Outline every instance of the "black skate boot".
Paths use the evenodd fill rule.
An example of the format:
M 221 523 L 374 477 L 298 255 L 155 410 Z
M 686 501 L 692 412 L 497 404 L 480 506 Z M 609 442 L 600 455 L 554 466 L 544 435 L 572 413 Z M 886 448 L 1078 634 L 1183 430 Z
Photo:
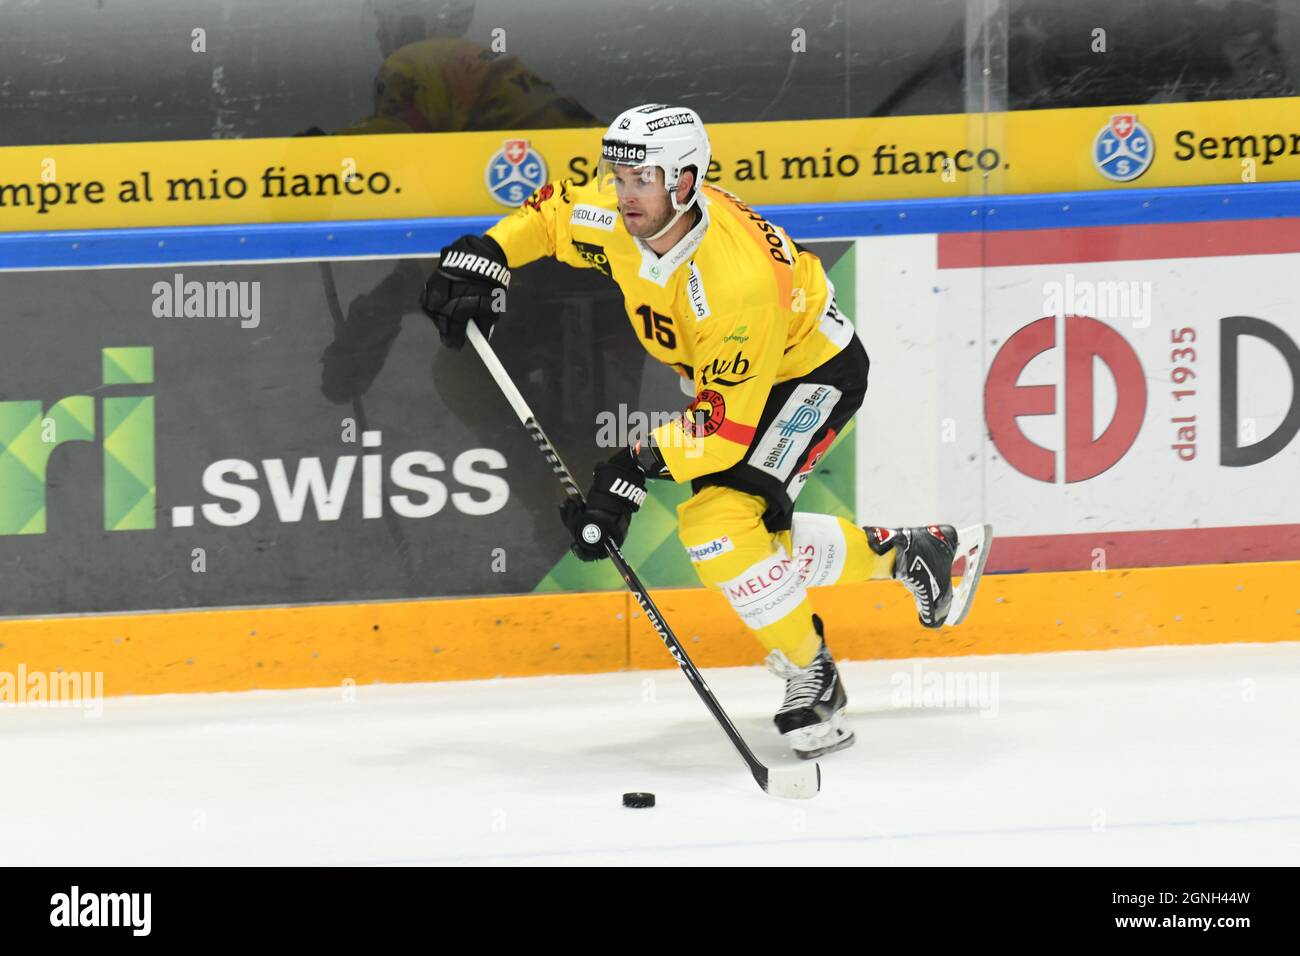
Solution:
M 949 524 L 929 526 L 892 529 L 875 527 L 866 528 L 869 545 L 875 553 L 884 555 L 891 547 L 897 550 L 894 575 L 914 596 L 921 625 L 930 628 L 939 628 L 947 621 L 953 599 L 952 568 L 957 552 L 958 534 Z
M 813 614 L 813 623 L 818 636 L 823 638 L 820 651 L 807 668 L 799 668 L 780 650 L 771 651 L 766 660 L 767 667 L 773 673 L 787 681 L 784 701 L 774 720 L 778 730 L 787 740 L 798 757 L 808 759 L 846 748 L 854 742 L 854 734 L 844 715 L 847 697 L 834 662 L 824 639 L 822 621 Z

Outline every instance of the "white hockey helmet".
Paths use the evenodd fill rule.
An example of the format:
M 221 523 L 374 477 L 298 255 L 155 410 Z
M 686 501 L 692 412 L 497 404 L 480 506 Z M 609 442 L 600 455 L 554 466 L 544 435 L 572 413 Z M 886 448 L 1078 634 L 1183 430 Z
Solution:
M 662 235 L 697 199 L 711 160 L 710 143 L 701 118 L 692 109 L 661 104 L 647 104 L 626 110 L 615 119 L 603 136 L 597 183 L 602 190 L 613 188 L 613 167 L 620 166 L 647 169 L 660 168 L 664 174 L 664 186 L 677 213 L 658 235 Z M 695 167 L 695 179 L 693 189 L 681 203 L 677 202 L 676 191 L 682 174 L 688 167 Z

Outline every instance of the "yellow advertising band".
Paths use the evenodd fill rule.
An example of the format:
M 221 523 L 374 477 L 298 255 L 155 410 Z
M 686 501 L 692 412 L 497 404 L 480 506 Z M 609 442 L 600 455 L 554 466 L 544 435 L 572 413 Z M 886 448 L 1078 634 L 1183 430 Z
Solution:
M 0 692 L 14 683 L 14 675 L 101 674 L 104 695 L 338 686 L 603 672 L 673 667 L 671 658 L 625 591 L 589 594 L 544 595 L 0 620 Z M 827 622 L 828 640 L 838 659 L 856 660 L 1102 649 L 1152 645 L 1300 640 L 1299 561 L 1183 567 L 986 576 L 969 619 L 956 629 L 921 629 L 911 597 L 894 582 L 883 581 L 813 590 L 814 605 Z M 693 659 L 702 667 L 757 665 L 764 652 L 718 593 L 695 589 L 657 590 L 654 599 Z
M 709 125 L 714 158 L 709 177 L 754 204 L 789 204 L 1218 184 L 1300 180 L 1300 97 L 1257 100 L 952 115 Z M 595 174 L 599 129 L 547 131 L 369 135 L 0 148 L 0 231 L 48 230 L 489 215 L 509 213 L 540 183 L 567 175 L 583 183 Z

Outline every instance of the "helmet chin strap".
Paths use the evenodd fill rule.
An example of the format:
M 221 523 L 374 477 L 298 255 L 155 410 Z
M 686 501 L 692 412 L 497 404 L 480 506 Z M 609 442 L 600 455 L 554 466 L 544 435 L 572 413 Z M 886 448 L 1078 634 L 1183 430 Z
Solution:
M 688 209 L 680 209 L 668 221 L 663 228 L 658 231 L 653 235 L 641 240 L 647 242 L 656 241 L 673 228 L 673 227 L 685 213 Z
M 641 240 L 648 242 L 657 240 L 667 233 L 680 219 L 686 213 L 695 206 L 695 199 L 693 196 L 692 200 L 682 207 L 678 208 L 676 212 L 660 230 L 653 235 Z

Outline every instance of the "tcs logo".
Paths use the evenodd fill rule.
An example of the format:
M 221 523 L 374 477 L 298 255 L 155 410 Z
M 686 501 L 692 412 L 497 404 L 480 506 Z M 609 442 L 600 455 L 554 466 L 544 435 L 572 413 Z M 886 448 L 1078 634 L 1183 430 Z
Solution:
M 1147 128 L 1138 121 L 1135 114 L 1115 114 L 1096 136 L 1093 148 L 1093 160 L 1096 167 L 1103 176 L 1116 182 L 1130 182 L 1140 177 L 1152 164 L 1154 157 L 1154 140 Z
M 505 140 L 501 149 L 489 159 L 485 171 L 485 180 L 488 191 L 497 202 L 507 206 L 518 207 L 546 182 L 546 164 L 540 153 L 529 145 L 528 140 Z
M 1064 320 L 1064 385 L 1023 386 L 1016 383 L 1026 366 L 1039 355 L 1057 346 L 1057 318 L 1045 317 L 1023 327 L 1008 339 L 993 360 L 985 385 L 985 413 L 991 439 L 1006 461 L 1020 472 L 1041 482 L 1057 482 L 1056 452 L 1028 439 L 1017 420 L 1022 417 L 1064 414 L 1064 479 L 1066 483 L 1085 481 L 1106 471 L 1120 460 L 1132 446 L 1143 424 L 1147 399 L 1145 375 L 1135 352 L 1122 335 L 1101 321 L 1083 316 L 1067 316 Z M 1113 416 L 1099 436 L 1094 421 L 1095 359 L 1107 366 L 1116 386 L 1116 406 Z M 1063 408 L 1057 393 L 1064 392 Z

